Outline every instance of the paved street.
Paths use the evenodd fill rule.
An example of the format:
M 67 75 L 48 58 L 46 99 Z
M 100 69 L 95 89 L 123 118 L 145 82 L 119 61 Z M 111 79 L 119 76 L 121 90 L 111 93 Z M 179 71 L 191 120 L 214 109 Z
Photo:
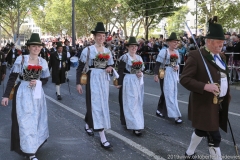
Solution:
M 178 86 L 179 92 L 178 97 L 180 109 L 184 123 L 180 125 L 176 125 L 173 119 L 165 119 L 157 117 L 155 114 L 160 93 L 160 89 L 159 84 L 154 82 L 152 76 L 147 75 L 144 77 L 145 85 L 144 106 L 145 128 L 142 137 L 137 137 L 131 132 L 120 125 L 119 115 L 118 90 L 113 86 L 111 81 L 110 88 L 109 104 L 111 119 L 111 130 L 107 131 L 106 136 L 113 146 L 112 150 L 105 150 L 100 145 L 100 139 L 97 132 L 94 137 L 89 137 L 86 133 L 84 129 L 85 124 L 83 119 L 86 111 L 85 106 L 85 94 L 80 95 L 76 92 L 75 77 L 75 68 L 71 68 L 69 73 L 71 94 L 70 96 L 67 82 L 61 86 L 61 94 L 63 98 L 61 101 L 56 100 L 55 87 L 50 78 L 48 83 L 44 87 L 48 108 L 48 116 L 50 136 L 46 144 L 38 152 L 37 157 L 41 160 L 92 160 L 96 159 L 101 160 L 128 160 L 163 159 L 181 159 L 189 144 L 191 135 L 193 131 L 190 121 L 187 120 L 187 105 L 189 92 L 179 84 Z M 11 103 L 6 107 L 0 107 L 0 160 L 22 160 L 25 159 L 15 153 L 10 151 L 11 115 Z M 232 100 L 230 106 L 229 118 L 233 129 L 236 142 L 240 149 L 240 107 L 239 109 L 240 100 L 239 95 L 240 91 L 231 87 Z M 228 133 L 221 132 L 222 138 L 221 148 L 223 156 L 234 156 L 235 152 L 230 132 L 230 129 Z M 207 156 L 208 154 L 207 142 L 204 138 L 196 151 L 198 155 Z M 2 84 L 0 91 L 2 96 Z M 229 158 L 234 160 L 235 158 Z M 5 80 L 6 87 L 6 79 Z

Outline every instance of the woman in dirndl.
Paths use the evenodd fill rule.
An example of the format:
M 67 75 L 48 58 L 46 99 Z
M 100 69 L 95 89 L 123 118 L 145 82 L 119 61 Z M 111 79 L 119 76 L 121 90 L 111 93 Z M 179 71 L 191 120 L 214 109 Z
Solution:
M 109 74 L 112 70 L 114 62 L 110 50 L 104 47 L 105 37 L 105 30 L 104 26 L 102 22 L 98 22 L 94 31 L 90 32 L 94 35 L 95 44 L 85 48 L 82 52 L 80 58 L 79 65 L 77 69 L 76 77 L 77 91 L 81 94 L 83 93 L 82 86 L 80 82 L 80 76 L 82 75 L 82 71 L 87 68 L 87 73 L 88 79 L 87 77 L 86 92 L 86 107 L 87 111 L 85 117 L 86 126 L 85 124 L 85 130 L 89 136 L 93 136 L 95 131 L 99 132 L 100 138 L 100 143 L 102 147 L 106 149 L 111 148 L 111 144 L 107 140 L 105 136 L 104 129 L 110 129 L 111 125 L 110 126 L 109 104 L 108 105 L 109 93 L 109 84 L 110 78 Z
M 161 50 L 157 57 L 154 72 L 155 73 L 154 78 L 155 82 L 159 82 L 159 69 L 161 68 L 165 68 L 165 75 L 163 79 L 160 79 L 160 83 L 161 95 L 158 103 L 158 107 L 156 113 L 156 115 L 160 117 L 164 117 L 175 118 L 175 122 L 176 124 L 180 124 L 182 123 L 181 114 L 178 105 L 177 95 L 178 91 L 177 88 L 177 84 L 179 80 L 179 71 L 178 73 L 180 61 L 179 54 L 179 53 L 177 49 L 179 39 L 178 41 L 176 34 L 176 33 L 172 32 L 169 38 L 166 40 L 168 44 L 169 48 Z
M 125 54 L 120 57 L 118 67 L 118 73 L 120 77 L 118 79 L 118 84 L 117 88 L 119 89 L 119 93 L 120 115 L 120 120 L 122 125 L 126 125 L 126 128 L 132 130 L 135 135 L 138 136 L 142 135 L 141 129 L 142 131 L 144 128 L 144 121 L 143 106 L 144 88 L 143 79 L 143 75 L 142 71 L 144 70 L 143 60 L 142 60 L 141 56 L 137 55 L 136 53 L 138 48 L 138 44 L 135 37 L 130 37 L 129 41 L 126 45 L 128 49 L 128 53 Z
M 42 57 L 38 57 L 42 47 L 42 43 L 40 40 L 39 34 L 35 33 L 32 33 L 31 37 L 27 44 L 30 54 L 26 55 L 18 56 L 11 70 L 4 95 L 1 104 L 4 106 L 8 105 L 9 97 L 11 91 L 16 83 L 12 104 L 12 119 L 11 142 L 11 150 L 16 152 L 21 155 L 26 156 L 31 160 L 37 160 L 35 155 L 38 150 L 46 141 L 49 136 L 48 124 L 47 109 L 46 101 L 43 89 L 42 88 L 42 84 L 46 84 L 50 75 L 47 62 Z

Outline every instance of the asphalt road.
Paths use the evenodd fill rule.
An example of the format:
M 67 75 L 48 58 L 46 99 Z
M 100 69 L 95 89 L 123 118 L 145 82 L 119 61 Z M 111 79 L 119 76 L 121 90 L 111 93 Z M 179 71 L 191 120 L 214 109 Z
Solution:
M 177 160 L 182 158 L 189 144 L 191 135 L 194 129 L 191 126 L 191 122 L 187 120 L 187 108 L 189 92 L 179 84 L 178 86 L 179 94 L 178 92 L 179 107 L 182 114 L 183 124 L 179 125 L 175 124 L 173 119 L 165 119 L 157 117 L 155 114 L 160 93 L 160 89 L 159 84 L 154 82 L 152 76 L 148 75 L 144 76 L 145 87 L 144 108 L 145 128 L 141 137 L 137 137 L 130 131 L 121 126 L 119 118 L 118 90 L 113 86 L 111 81 L 110 88 L 109 102 L 111 121 L 111 129 L 107 131 L 106 135 L 108 140 L 114 147 L 110 150 L 101 149 L 99 136 L 96 132 L 94 137 L 90 137 L 85 133 L 84 126 L 85 124 L 83 119 L 86 111 L 85 102 L 85 94 L 80 95 L 76 92 L 75 77 L 75 68 L 71 68 L 69 74 L 70 82 L 69 84 L 71 93 L 70 95 L 67 82 L 61 86 L 61 94 L 63 98 L 61 101 L 58 101 L 55 94 L 55 87 L 50 78 L 44 89 L 46 96 L 48 108 L 48 117 L 50 136 L 47 142 L 37 153 L 38 160 L 92 160 L 96 159 L 101 160 L 122 160 L 169 159 Z M 24 158 L 15 153 L 10 151 L 11 116 L 11 103 L 6 107 L 0 107 L 0 160 L 23 160 Z M 240 113 L 239 104 L 240 100 L 239 95 L 240 91 L 231 87 L 232 100 L 230 106 L 229 118 L 231 123 L 237 145 L 240 149 Z M 229 129 L 229 133 L 221 132 L 222 138 L 221 148 L 223 156 L 229 156 L 228 159 L 234 160 L 236 154 Z M 208 154 L 207 140 L 203 139 L 196 151 L 198 155 L 204 156 L 201 159 L 208 159 Z M 4 91 L 1 85 L 0 94 Z M 6 84 L 7 79 L 4 80 Z

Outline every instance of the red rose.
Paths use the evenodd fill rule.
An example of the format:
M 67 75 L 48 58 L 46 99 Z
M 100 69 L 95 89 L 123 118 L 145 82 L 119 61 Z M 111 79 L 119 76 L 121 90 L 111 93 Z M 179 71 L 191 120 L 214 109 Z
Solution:
M 110 55 L 108 54 L 107 55 L 106 53 L 105 58 L 107 61 L 110 57 Z
M 99 59 L 103 59 L 104 56 L 101 54 L 99 54 L 98 57 Z
M 32 68 L 33 70 L 32 65 L 28 65 L 27 69 L 30 70 L 32 70 Z

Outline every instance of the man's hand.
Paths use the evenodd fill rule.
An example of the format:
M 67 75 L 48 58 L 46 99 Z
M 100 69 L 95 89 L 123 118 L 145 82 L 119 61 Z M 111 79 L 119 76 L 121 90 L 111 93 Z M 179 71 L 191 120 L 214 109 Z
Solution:
M 207 84 L 204 86 L 204 90 L 212 93 L 217 96 L 219 93 L 219 89 L 217 85 L 213 84 Z

